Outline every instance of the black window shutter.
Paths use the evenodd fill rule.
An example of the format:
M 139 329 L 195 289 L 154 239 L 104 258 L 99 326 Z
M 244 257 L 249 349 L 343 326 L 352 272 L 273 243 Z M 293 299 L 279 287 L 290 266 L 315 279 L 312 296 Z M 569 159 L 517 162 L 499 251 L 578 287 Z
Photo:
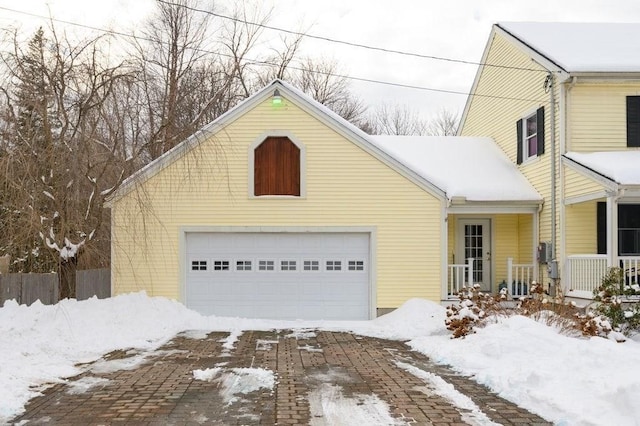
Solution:
M 627 129 L 627 147 L 640 147 L 640 96 L 626 96 Z
M 517 123 L 517 164 L 521 164 L 523 161 L 523 120 L 518 120 Z
M 536 112 L 537 118 L 537 156 L 544 154 L 545 140 L 545 122 L 544 107 L 540 107 Z
M 598 202 L 597 205 L 597 254 L 607 254 L 607 233 L 606 202 Z

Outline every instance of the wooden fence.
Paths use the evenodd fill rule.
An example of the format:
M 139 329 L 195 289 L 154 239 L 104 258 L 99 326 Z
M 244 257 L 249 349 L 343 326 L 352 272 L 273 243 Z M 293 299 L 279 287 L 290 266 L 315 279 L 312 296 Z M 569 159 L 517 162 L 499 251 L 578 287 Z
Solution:
M 38 274 L 32 273 L 26 274 L 16 273 L 14 274 L 0 274 L 0 308 L 6 300 L 15 299 L 18 303 L 30 305 L 38 299 L 44 304 L 55 304 L 58 300 L 58 274 Z M 85 300 L 91 297 L 106 298 L 111 296 L 110 269 L 77 270 L 76 277 L 76 300 Z

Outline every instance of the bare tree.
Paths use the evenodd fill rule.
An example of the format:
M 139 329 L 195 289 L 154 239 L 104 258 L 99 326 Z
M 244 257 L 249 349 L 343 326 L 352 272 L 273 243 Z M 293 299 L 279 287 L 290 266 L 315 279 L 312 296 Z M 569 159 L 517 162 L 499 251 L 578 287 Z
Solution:
M 442 108 L 434 118 L 430 121 L 425 133 L 432 136 L 451 136 L 456 135 L 459 122 L 459 118 L 458 114 L 444 108 Z
M 146 147 L 150 159 L 156 158 L 173 147 L 192 133 L 207 120 L 219 113 L 219 109 L 228 98 L 232 75 L 226 71 L 226 66 L 218 55 L 210 50 L 211 26 L 211 15 L 200 11 L 195 0 L 177 0 L 170 2 L 156 0 L 157 12 L 148 22 L 143 32 L 144 36 L 136 41 L 135 48 L 139 71 L 139 84 L 144 97 L 144 107 L 141 118 L 148 129 Z
M 52 28 L 48 38 L 40 28 L 24 48 L 14 32 L 12 41 L 13 51 L 2 53 L 2 59 L 11 76 L 1 82 L 3 131 L 0 137 L 0 178 L 3 226 L 11 231 L 0 236 L 2 249 L 16 260 L 13 270 L 59 271 L 61 298 L 75 296 L 75 271 L 81 254 L 101 240 L 108 240 L 103 201 L 122 181 L 126 169 L 121 136 L 106 124 L 118 120 L 109 109 L 120 81 L 131 77 L 124 64 L 110 66 L 101 48 L 104 40 L 99 38 L 72 43 Z
M 420 118 L 418 114 L 407 106 L 399 106 L 401 105 L 389 106 L 385 104 L 376 108 L 373 113 L 369 116 L 370 129 L 370 133 L 374 134 L 391 135 L 424 135 L 428 134 L 428 122 Z
M 328 107 L 339 115 L 357 126 L 361 126 L 366 123 L 365 114 L 366 108 L 360 99 L 350 91 L 348 80 L 339 72 L 339 67 L 335 61 L 323 59 L 316 60 L 311 58 L 307 58 L 302 61 L 297 73 L 291 77 L 294 85 L 317 101 Z

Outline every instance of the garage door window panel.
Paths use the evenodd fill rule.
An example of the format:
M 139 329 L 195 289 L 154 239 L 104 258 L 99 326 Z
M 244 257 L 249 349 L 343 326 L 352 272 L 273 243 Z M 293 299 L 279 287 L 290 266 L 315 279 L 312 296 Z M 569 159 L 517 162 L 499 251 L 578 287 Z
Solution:
M 348 263 L 347 267 L 348 271 L 364 271 L 364 261 L 362 260 L 349 260 Z
M 274 271 L 275 269 L 275 261 L 273 260 L 259 260 L 258 263 L 258 270 L 263 272 L 270 271 Z
M 296 271 L 297 269 L 297 261 L 295 260 L 281 260 L 280 265 L 280 270 L 283 271 Z
M 303 270 L 308 272 L 315 271 L 319 271 L 320 269 L 320 261 L 316 260 L 304 260 L 303 263 Z
M 227 260 L 214 260 L 213 263 L 213 270 L 216 271 L 229 271 L 230 269 L 230 262 Z
M 252 269 L 252 261 L 250 260 L 237 260 L 236 263 L 236 271 L 251 271 Z
M 194 271 L 207 271 L 208 269 L 208 262 L 205 260 L 195 260 L 191 261 L 191 270 Z
M 288 137 L 268 137 L 254 150 L 254 196 L 261 196 L 275 195 L 288 196 L 300 196 L 301 192 L 300 176 L 301 164 L 301 150 Z
M 326 270 L 329 271 L 341 271 L 342 269 L 342 261 L 340 260 L 327 260 L 326 263 Z

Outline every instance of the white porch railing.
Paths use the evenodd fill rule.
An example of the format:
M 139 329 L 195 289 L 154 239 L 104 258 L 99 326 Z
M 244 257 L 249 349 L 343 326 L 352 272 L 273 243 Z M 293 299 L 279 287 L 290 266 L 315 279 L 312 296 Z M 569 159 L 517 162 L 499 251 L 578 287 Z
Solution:
M 530 264 L 513 264 L 513 258 L 507 258 L 507 281 L 509 294 L 513 297 L 521 297 L 529 295 L 531 284 L 534 279 L 534 265 Z
M 509 294 L 514 297 L 520 297 L 529 295 L 531 283 L 534 279 L 534 265 L 530 264 L 514 264 L 512 258 L 507 258 L 507 282 L 509 283 L 508 290 Z M 473 268 L 474 258 L 469 258 L 465 264 L 452 264 L 448 265 L 448 277 L 447 296 L 452 297 L 456 295 L 464 285 L 469 287 L 473 280 L 474 271 Z
M 619 257 L 619 266 L 623 271 L 625 280 L 625 284 L 630 285 L 635 285 L 640 284 L 640 257 L 634 256 L 625 256 L 623 257 Z
M 453 297 L 458 293 L 463 286 L 469 287 L 469 283 L 473 283 L 473 258 L 468 258 L 466 264 L 452 264 L 448 265 L 448 278 L 447 297 Z
M 567 257 L 566 276 L 568 290 L 584 297 L 591 297 L 594 291 L 601 283 L 603 276 L 607 273 L 608 265 L 608 255 L 589 254 L 587 255 L 572 255 Z

